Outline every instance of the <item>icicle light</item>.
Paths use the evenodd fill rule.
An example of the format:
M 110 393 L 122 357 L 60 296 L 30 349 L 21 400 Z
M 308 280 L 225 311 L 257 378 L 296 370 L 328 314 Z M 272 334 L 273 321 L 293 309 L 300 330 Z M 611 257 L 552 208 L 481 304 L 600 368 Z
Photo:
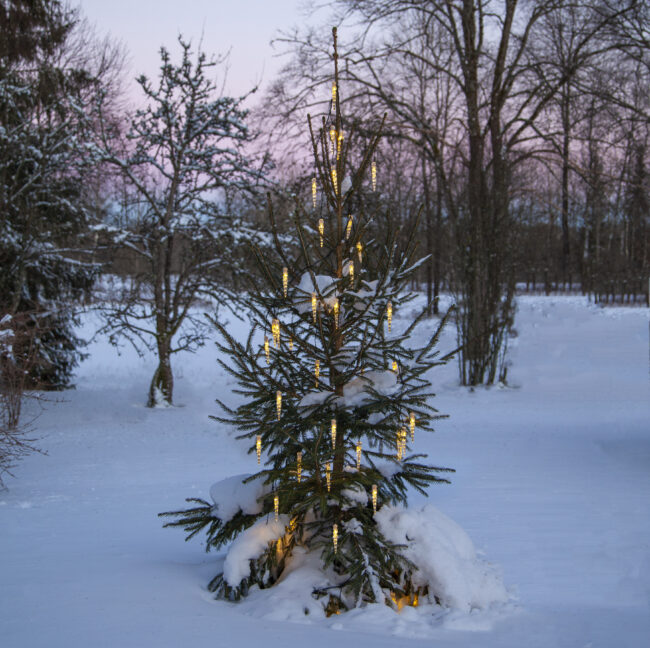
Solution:
M 256 440 L 256 448 L 257 460 L 258 466 L 261 462 L 261 454 L 262 442 L 261 435 L 257 435 Z
M 353 283 L 354 281 L 354 263 L 355 262 L 351 261 L 349 263 L 349 272 L 350 282 Z
M 387 305 L 387 313 L 388 331 L 391 332 L 392 323 L 393 311 L 392 303 L 390 300 Z
M 277 348 L 280 346 L 280 323 L 278 319 L 274 319 L 272 322 L 272 334 L 274 347 Z
M 316 176 L 312 177 L 312 198 L 313 208 L 316 209 L 317 197 L 317 182 L 315 177 Z
M 312 304 L 312 308 L 313 322 L 316 323 L 317 315 L 317 309 L 318 305 L 316 293 L 312 293 L 311 304 Z
M 327 492 L 331 492 L 331 464 L 330 462 L 326 462 L 326 467 L 325 465 L 326 473 L 326 480 Z
M 342 131 L 338 133 L 337 144 L 337 161 L 340 157 L 344 136 L 343 132 Z
M 346 227 L 346 231 L 345 235 L 346 241 L 350 237 L 352 229 L 353 221 L 353 216 L 349 214 Z
M 289 348 L 292 352 L 293 351 L 294 345 L 292 336 L 289 336 L 288 341 Z
M 277 415 L 277 419 L 279 422 L 281 416 L 282 402 L 282 395 L 281 391 L 278 390 L 276 393 L 276 403 Z
M 396 360 L 393 360 L 392 363 L 392 371 L 396 373 L 396 374 L 399 373 L 399 368 L 398 364 Z
M 362 242 L 357 242 L 356 246 L 359 262 L 361 265 L 362 261 L 362 257 L 363 247 L 361 243 Z
M 282 281 L 283 283 L 283 292 L 284 298 L 286 298 L 288 293 L 288 269 L 287 267 L 283 267 Z
M 297 452 L 297 466 L 296 470 L 297 482 L 299 483 L 301 482 L 302 468 L 302 452 Z
M 414 442 L 414 435 L 416 422 L 415 418 L 415 414 L 411 411 L 409 417 L 409 422 L 411 437 L 411 441 Z
M 335 328 L 338 328 L 339 324 L 339 308 L 340 310 L 339 302 L 338 298 L 336 298 L 333 306 L 334 320 Z
M 275 494 L 274 499 L 274 507 L 275 521 L 278 522 L 279 520 L 279 496 Z
M 318 385 L 318 384 L 320 372 L 320 360 L 316 359 L 318 360 L 315 360 L 314 372 L 315 378 L 315 385 L 317 389 Z
M 332 418 L 331 421 L 331 434 L 332 448 L 334 451 L 336 444 L 337 426 L 337 422 L 336 418 Z
M 333 110 L 336 110 L 337 92 L 337 88 L 336 84 L 332 84 L 332 104 Z
M 318 222 L 318 227 L 320 242 L 320 247 L 322 248 L 324 244 L 324 228 L 325 226 L 324 221 L 321 217 Z
M 372 486 L 372 497 L 373 513 L 377 513 L 377 494 L 378 488 L 376 484 Z
M 376 192 L 377 180 L 377 168 L 376 163 L 377 162 L 373 161 L 371 166 L 371 170 L 372 190 Z
M 331 172 L 332 182 L 335 194 L 338 195 L 339 191 L 338 186 L 338 178 L 336 169 L 332 169 Z
M 336 131 L 333 127 L 329 132 L 330 140 L 329 148 L 330 152 L 330 155 L 333 155 L 336 138 Z
M 270 362 L 270 353 L 269 340 L 267 336 L 265 334 L 264 341 L 264 348 L 266 357 L 266 361 L 268 365 Z
M 397 433 L 396 443 L 397 457 L 397 461 L 401 461 L 402 459 L 402 447 L 401 428 Z
M 276 552 L 279 554 L 283 553 L 282 552 L 282 539 L 280 538 L 278 538 L 276 545 Z
M 358 442 L 356 446 L 356 464 L 357 470 L 359 470 L 361 465 L 361 461 L 362 445 L 360 441 Z
M 338 525 L 334 523 L 333 528 L 333 540 L 334 552 L 337 553 L 338 549 Z

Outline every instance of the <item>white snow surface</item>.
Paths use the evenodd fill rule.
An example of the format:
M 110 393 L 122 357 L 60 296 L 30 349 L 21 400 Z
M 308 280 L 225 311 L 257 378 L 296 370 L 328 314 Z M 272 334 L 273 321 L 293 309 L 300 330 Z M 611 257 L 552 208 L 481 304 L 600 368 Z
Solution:
M 232 586 L 237 586 L 242 580 L 250 575 L 250 561 L 259 557 L 267 548 L 270 542 L 277 540 L 285 534 L 285 528 L 289 523 L 289 516 L 279 514 L 277 522 L 272 516 L 266 516 L 257 520 L 253 525 L 238 535 L 229 546 L 223 567 L 224 580 Z
M 215 514 L 224 522 L 229 520 L 240 511 L 246 514 L 259 514 L 262 510 L 261 497 L 269 491 L 262 479 L 256 479 L 243 484 L 243 481 L 252 475 L 246 473 L 227 478 L 214 483 L 210 488 L 210 495 L 215 505 Z
M 155 648 L 199 647 L 222 643 L 283 648 L 289 643 L 317 648 L 353 645 L 357 648 L 497 648 L 639 648 L 647 645 L 650 632 L 650 457 L 649 310 L 641 308 L 597 308 L 581 297 L 518 297 L 517 337 L 510 341 L 509 387 L 471 390 L 458 386 L 455 363 L 432 371 L 434 406 L 451 417 L 437 422 L 435 435 L 416 430 L 415 451 L 427 453 L 432 464 L 457 468 L 450 485 L 433 485 L 429 499 L 412 492 L 409 509 L 416 512 L 428 501 L 464 529 L 481 555 L 502 569 L 503 581 L 517 602 L 468 611 L 435 606 L 405 607 L 400 614 L 378 604 L 327 619 L 309 592 L 320 575 L 310 556 L 296 555 L 280 581 L 271 589 L 254 591 L 241 603 L 216 602 L 204 587 L 223 568 L 224 554 L 207 553 L 198 537 L 187 544 L 180 529 L 162 529 L 158 512 L 184 508 L 186 497 L 208 498 L 211 483 L 231 475 L 257 471 L 256 456 L 228 430 L 207 417 L 218 412 L 215 396 L 236 407 L 242 397 L 232 394 L 234 380 L 216 364 L 216 348 L 209 343 L 196 354 L 175 356 L 175 407 L 150 409 L 144 406 L 156 359 L 124 349 L 120 357 L 103 338 L 89 345 L 90 358 L 77 369 L 76 389 L 52 396 L 35 422 L 40 447 L 48 453 L 26 456 L 7 480 L 9 491 L 0 492 L 0 646 L 10 648 Z M 406 327 L 412 309 L 400 309 L 392 320 L 396 335 Z M 424 341 L 438 323 L 426 320 L 415 329 L 416 343 Z M 249 324 L 231 319 L 228 330 L 243 341 Z M 90 338 L 99 321 L 90 313 L 78 333 Z M 450 326 L 442 336 L 442 352 L 455 347 L 455 332 Z M 26 402 L 25 421 L 40 413 L 38 402 Z
M 473 543 L 465 531 L 447 516 L 431 505 L 410 509 L 386 505 L 376 513 L 375 518 L 382 533 L 391 542 L 406 546 L 404 553 L 418 568 L 413 581 L 420 586 L 429 586 L 429 590 L 437 595 L 443 606 L 468 613 L 474 610 L 484 610 L 500 603 L 507 603 L 509 596 L 497 569 L 477 556 Z

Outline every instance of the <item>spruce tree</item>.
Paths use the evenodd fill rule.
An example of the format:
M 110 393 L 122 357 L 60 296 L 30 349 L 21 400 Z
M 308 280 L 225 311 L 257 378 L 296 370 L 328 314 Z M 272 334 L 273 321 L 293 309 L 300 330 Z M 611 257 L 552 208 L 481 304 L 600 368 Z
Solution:
M 216 484 L 211 493 L 217 506 L 193 497 L 188 510 L 161 513 L 174 519 L 164 525 L 184 527 L 189 539 L 204 529 L 207 533 L 207 549 L 217 548 L 247 533 L 261 540 L 262 548 L 242 573 L 228 566 L 210 582 L 209 589 L 222 599 L 237 600 L 253 586 L 268 587 L 279 578 L 297 546 L 320 555 L 323 571 L 330 576 L 330 586 L 315 589 L 328 614 L 368 602 L 413 602 L 427 592 L 414 586 L 411 577 L 415 567 L 397 546 L 387 541 L 378 528 L 374 513 L 387 503 L 406 505 L 409 488 L 425 494 L 430 484 L 449 481 L 439 474 L 452 470 L 426 464 L 426 455 L 412 452 L 420 433 L 432 430 L 432 421 L 441 417 L 430 404 L 428 370 L 450 359 L 439 355 L 435 344 L 449 313 L 425 345 L 413 348 L 409 342 L 412 331 L 426 313 L 426 307 L 404 332 L 398 332 L 392 320 L 414 296 L 407 290 L 413 271 L 423 260 L 414 262 L 417 226 L 410 233 L 408 246 L 400 253 L 395 230 L 380 244 L 363 238 L 372 215 L 348 210 L 365 202 L 354 198 L 371 182 L 375 191 L 376 169 L 372 158 L 380 135 L 374 138 L 355 172 L 350 169 L 350 139 L 343 131 L 335 29 L 334 33 L 334 79 L 330 109 L 317 131 L 308 117 L 315 167 L 312 202 L 305 207 L 297 202 L 294 214 L 296 245 L 290 252 L 285 240 L 275 235 L 275 258 L 258 250 L 256 256 L 267 285 L 252 285 L 242 300 L 253 324 L 245 342 L 240 342 L 215 320 L 222 367 L 234 377 L 245 400 L 236 410 L 218 401 L 225 414 L 214 419 L 237 428 L 262 467 L 257 473 Z M 237 505 L 220 503 L 222 494 L 235 488 Z M 366 261 L 373 255 L 373 277 Z

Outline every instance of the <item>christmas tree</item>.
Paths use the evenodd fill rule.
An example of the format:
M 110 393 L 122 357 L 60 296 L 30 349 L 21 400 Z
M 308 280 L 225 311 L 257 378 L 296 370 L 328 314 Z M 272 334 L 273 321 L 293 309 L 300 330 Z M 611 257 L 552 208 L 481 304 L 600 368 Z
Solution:
M 275 232 L 276 257 L 255 253 L 267 285 L 253 286 L 243 299 L 253 325 L 245 343 L 238 342 L 221 323 L 214 322 L 220 336 L 221 366 L 235 378 L 245 402 L 234 410 L 217 400 L 225 412 L 215 420 L 237 427 L 260 468 L 256 473 L 219 482 L 210 490 L 214 504 L 192 497 L 192 508 L 160 514 L 174 518 L 164 526 L 184 527 L 190 538 L 205 529 L 208 550 L 233 541 L 222 570 L 208 586 L 218 597 L 237 600 L 254 586 L 271 587 L 286 569 L 296 548 L 318 555 L 328 584 L 314 588 L 328 614 L 367 602 L 416 603 L 425 594 L 433 600 L 436 594 L 411 578 L 417 566 L 404 556 L 403 547 L 387 541 L 377 522 L 377 511 L 385 506 L 405 505 L 410 487 L 424 494 L 431 483 L 449 481 L 439 474 L 452 470 L 425 464 L 426 455 L 411 452 L 417 438 L 439 416 L 430 403 L 428 370 L 449 360 L 438 353 L 435 346 L 449 312 L 425 344 L 416 348 L 409 345 L 411 333 L 427 309 L 400 333 L 392 320 L 414 296 L 406 290 L 415 269 L 416 228 L 409 234 L 407 247 L 399 249 L 395 231 L 381 244 L 364 239 L 372 216 L 360 211 L 355 197 L 368 183 L 376 191 L 376 168 L 373 158 L 379 135 L 372 140 L 355 173 L 349 169 L 350 146 L 342 127 L 336 34 L 334 29 L 334 81 L 329 111 L 317 132 L 308 117 L 316 171 L 312 184 L 312 201 L 306 208 L 298 204 L 294 214 L 296 242 L 293 255 Z

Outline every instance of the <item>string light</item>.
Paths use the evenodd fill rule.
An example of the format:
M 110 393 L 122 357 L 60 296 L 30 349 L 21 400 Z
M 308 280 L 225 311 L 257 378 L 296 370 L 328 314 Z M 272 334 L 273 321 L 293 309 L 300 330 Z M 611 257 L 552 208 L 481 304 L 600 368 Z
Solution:
M 326 462 L 326 480 L 327 492 L 330 492 L 331 488 L 331 464 L 330 462 Z
M 357 470 L 359 470 L 361 465 L 361 458 L 362 446 L 361 441 L 359 441 L 356 446 L 356 464 Z
M 339 192 L 338 189 L 338 180 L 337 173 L 336 169 L 332 169 L 331 171 L 332 183 L 334 188 L 334 192 L 337 196 Z
M 280 345 L 280 323 L 278 319 L 274 319 L 272 322 L 272 334 L 274 346 L 277 349 Z
M 362 242 L 357 242 L 356 247 L 358 255 L 359 262 L 361 265 L 362 261 L 362 255 L 363 247 L 361 243 Z
M 270 362 L 270 355 L 269 340 L 267 336 L 265 334 L 264 339 L 264 348 L 266 357 L 266 361 L 268 365 Z
M 334 553 L 337 553 L 338 549 L 338 525 L 334 523 L 333 528 L 333 539 Z
M 349 272 L 350 282 L 353 283 L 354 281 L 354 263 L 353 261 L 349 261 Z
M 261 435 L 257 435 L 256 440 L 256 448 L 257 460 L 258 466 L 261 462 L 261 452 L 262 442 Z
M 377 168 L 376 163 L 374 160 L 372 163 L 371 170 L 372 188 L 373 192 L 376 191 L 377 181 Z
M 316 323 L 317 313 L 317 309 L 318 305 L 316 293 L 312 293 L 311 304 L 312 302 L 312 308 L 313 322 Z
M 299 483 L 301 482 L 302 468 L 302 452 L 297 452 L 297 467 L 296 471 L 297 475 L 297 482 Z
M 283 279 L 282 277 L 283 285 L 283 292 L 284 298 L 286 298 L 288 293 L 288 269 L 287 267 L 283 267 Z
M 377 509 L 377 494 L 378 488 L 376 484 L 372 486 L 372 497 L 373 513 L 375 513 L 376 515 Z
M 401 429 L 399 429 L 397 433 L 396 443 L 397 455 L 397 461 L 401 461 L 402 457 L 402 448 L 401 433 Z
M 282 395 L 281 391 L 278 390 L 276 393 L 276 403 L 277 415 L 277 419 L 279 422 L 281 416 L 282 400 Z
M 274 499 L 274 506 L 275 522 L 279 522 L 279 496 L 275 494 Z
M 320 240 L 320 246 L 322 249 L 324 242 L 324 229 L 325 225 L 324 223 L 324 219 L 320 218 L 318 222 L 318 228 Z
M 314 372 L 315 378 L 315 384 L 316 388 L 318 387 L 318 383 L 320 372 L 320 360 L 316 359 L 315 362 Z
M 337 299 L 336 297 L 335 300 L 333 307 L 334 318 L 335 328 L 338 328 L 339 324 L 339 307 L 340 309 L 338 297 Z
M 410 411 L 409 422 L 411 437 L 411 441 L 414 442 L 414 435 L 416 422 L 415 419 L 415 415 L 412 411 L 411 413 Z
M 396 373 L 396 374 L 399 373 L 399 368 L 398 364 L 396 360 L 393 360 L 392 363 L 392 371 Z
M 349 239 L 351 233 L 353 221 L 353 216 L 349 214 L 346 227 L 346 231 L 345 236 L 346 240 Z
M 312 177 L 312 198 L 313 208 L 316 209 L 317 197 L 317 182 L 315 177 L 316 176 Z
M 393 312 L 392 302 L 390 300 L 387 305 L 387 313 L 388 331 L 391 332 L 391 331 Z
M 336 443 L 337 427 L 337 422 L 336 418 L 332 418 L 331 421 L 331 434 L 332 448 L 334 451 Z

